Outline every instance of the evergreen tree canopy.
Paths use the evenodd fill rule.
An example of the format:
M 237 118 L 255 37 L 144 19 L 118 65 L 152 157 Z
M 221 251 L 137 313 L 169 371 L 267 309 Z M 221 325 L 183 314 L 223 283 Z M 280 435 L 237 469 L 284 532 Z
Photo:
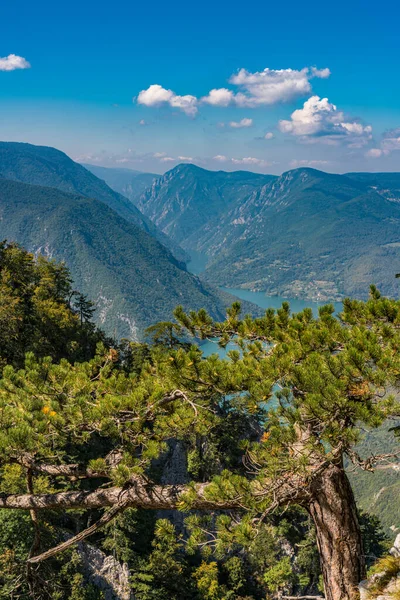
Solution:
M 240 317 L 240 305 L 232 305 L 224 322 L 216 323 L 203 311 L 187 314 L 178 308 L 175 315 L 181 327 L 189 334 L 236 346 L 223 360 L 215 354 L 205 358 L 197 345 L 177 344 L 175 327 L 173 344 L 149 346 L 144 353 L 140 346 L 132 347 L 128 363 L 136 366 L 131 372 L 116 350 L 99 346 L 98 353 L 91 361 L 72 364 L 64 358 L 57 362 L 28 353 L 24 369 L 6 366 L 0 388 L 2 493 L 0 508 L 30 511 L 38 522 L 43 510 L 105 510 L 98 520 L 74 537 L 48 550 L 39 541 L 29 559 L 30 566 L 42 562 L 95 532 L 130 507 L 146 509 L 178 509 L 194 513 L 189 522 L 193 546 L 212 545 L 200 513 L 215 513 L 213 543 L 217 548 L 248 544 L 256 538 L 264 521 L 280 507 L 297 506 L 308 511 L 315 526 L 326 596 L 330 600 L 356 599 L 356 586 L 365 574 L 360 528 L 353 496 L 344 468 L 345 456 L 364 469 L 372 469 L 382 456 L 359 457 L 354 449 L 364 427 L 376 427 L 389 418 L 400 416 L 400 404 L 392 392 L 398 384 L 400 369 L 400 302 L 381 297 L 374 287 L 367 302 L 346 300 L 340 320 L 334 316 L 333 306 L 322 306 L 317 319 L 309 309 L 292 315 L 286 302 L 279 311 L 267 310 L 263 318 Z M 191 450 L 192 484 L 161 484 L 155 465 L 171 439 L 183 440 Z M 247 432 L 234 428 L 236 455 L 224 461 L 224 456 L 213 455 L 208 465 L 195 469 L 200 440 L 212 441 L 213 433 L 234 421 L 248 425 Z M 9 493 L 10 482 L 27 480 L 28 493 Z M 198 581 L 213 580 L 212 567 L 208 566 Z M 278 579 L 286 574 L 287 564 L 276 566 Z
M 36 257 L 16 244 L 3 241 L 0 245 L 0 360 L 2 364 L 7 363 L 16 366 L 23 366 L 26 352 L 32 352 L 38 357 L 52 356 L 56 360 L 67 358 L 71 360 L 87 360 L 94 355 L 97 342 L 106 341 L 103 334 L 90 322 L 94 311 L 93 303 L 87 301 L 86 297 L 74 291 L 69 272 L 65 264 L 49 260 L 40 255 Z

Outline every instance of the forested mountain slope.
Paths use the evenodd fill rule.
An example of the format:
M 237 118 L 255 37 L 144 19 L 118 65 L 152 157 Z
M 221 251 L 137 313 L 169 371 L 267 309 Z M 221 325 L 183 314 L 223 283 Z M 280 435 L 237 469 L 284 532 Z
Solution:
M 221 219 L 218 230 L 201 245 L 214 259 L 207 270 L 209 278 L 233 285 L 242 285 L 284 295 L 311 298 L 338 298 L 344 295 L 366 296 L 370 282 L 376 283 L 387 294 L 397 293 L 394 265 L 400 261 L 399 230 L 400 205 L 365 184 L 341 175 L 333 175 L 310 169 L 298 169 L 283 174 L 279 179 L 251 195 L 241 206 Z
M 53 187 L 65 192 L 74 193 L 99 200 L 107 205 L 128 221 L 137 225 L 155 237 L 162 243 L 172 250 L 179 260 L 184 260 L 186 257 L 183 251 L 164 234 L 126 198 L 112 189 L 101 179 L 96 176 L 81 165 L 75 162 L 64 153 L 54 148 L 23 143 L 11 142 L 0 142 L 0 177 L 30 184 Z
M 252 192 L 276 177 L 257 174 L 245 171 L 229 172 L 219 171 L 215 172 L 206 170 L 191 164 L 182 164 L 169 171 L 162 177 L 157 180 L 137 199 L 136 203 L 140 210 L 177 243 L 188 250 L 196 250 L 196 241 L 203 227 L 207 230 L 212 228 L 213 220 L 218 218 L 232 207 L 238 204 Z
M 346 295 L 366 297 L 370 283 L 375 283 L 387 294 L 397 294 L 397 286 L 394 276 L 400 261 L 400 178 L 398 174 L 359 174 L 337 175 L 306 168 L 291 170 L 278 177 L 238 173 L 211 173 L 189 165 L 179 165 L 151 186 L 139 199 L 138 206 L 160 227 L 188 251 L 202 253 L 209 259 L 205 276 L 209 281 L 229 287 L 243 287 L 289 297 L 301 297 L 313 300 L 337 300 Z M 211 186 L 211 181 L 218 181 L 218 185 Z
M 175 305 L 182 304 L 188 308 L 205 308 L 218 317 L 224 315 L 224 300 L 184 268 L 164 246 L 136 225 L 127 221 L 102 202 L 52 188 L 36 186 L 0 178 L 0 238 L 19 242 L 29 249 L 66 262 L 78 287 L 98 304 L 97 321 L 109 334 L 134 338 L 140 337 L 146 327 L 160 320 L 170 319 Z

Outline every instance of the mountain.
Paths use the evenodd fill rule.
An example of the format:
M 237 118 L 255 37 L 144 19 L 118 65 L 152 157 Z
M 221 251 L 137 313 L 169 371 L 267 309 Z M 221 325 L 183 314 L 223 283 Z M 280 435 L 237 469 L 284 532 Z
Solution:
M 369 186 L 369 188 L 374 189 L 378 193 L 389 199 L 400 201 L 400 173 L 392 172 L 384 172 L 382 173 L 348 173 L 346 176 L 357 181 L 362 182 Z
M 73 193 L 69 193 L 53 188 L 0 179 L 0 238 L 17 241 L 29 250 L 65 261 L 70 270 L 76 287 L 98 303 L 97 320 L 109 334 L 137 339 L 141 337 L 146 327 L 160 320 L 170 319 L 176 305 L 181 304 L 187 309 L 205 308 L 218 319 L 224 316 L 224 306 L 232 300 L 216 293 L 196 277 L 186 271 L 185 266 L 178 262 L 166 248 L 136 224 L 127 221 L 103 202 Z
M 122 168 L 111 168 L 82 163 L 83 166 L 97 177 L 103 180 L 110 188 L 119 193 L 133 202 L 145 189 L 151 186 L 154 180 L 161 176 L 152 173 L 148 173 Z
M 344 295 L 366 297 L 370 283 L 376 283 L 386 294 L 397 294 L 398 286 L 395 280 L 396 264 L 400 264 L 400 204 L 364 182 L 342 175 L 329 174 L 311 169 L 297 169 L 286 173 L 252 194 L 240 206 L 224 215 L 218 227 L 206 241 L 208 253 L 214 257 L 207 269 L 209 280 L 232 286 L 241 286 L 265 290 L 272 294 L 305 297 L 311 299 L 338 299 Z
M 136 205 L 147 216 L 165 233 L 186 250 L 196 250 L 196 241 L 203 227 L 212 228 L 212 222 L 217 221 L 220 215 L 239 203 L 256 189 L 276 178 L 269 175 L 261 175 L 245 171 L 229 172 L 219 171 L 215 172 L 206 170 L 191 164 L 180 164 L 155 181 L 151 186 L 137 198 Z
M 56 188 L 62 191 L 96 199 L 106 204 L 126 220 L 138 226 L 152 235 L 171 250 L 180 261 L 188 258 L 183 251 L 163 233 L 126 198 L 112 189 L 102 180 L 97 177 L 81 165 L 75 162 L 62 152 L 54 148 L 14 142 L 0 142 L 0 177 L 25 183 Z
M 229 287 L 242 287 L 288 297 L 300 297 L 313 300 L 340 300 L 344 295 L 367 296 L 370 283 L 376 283 L 386 294 L 398 294 L 398 284 L 394 277 L 396 271 L 400 270 L 400 174 L 358 174 L 338 175 L 307 168 L 291 170 L 278 177 L 240 173 L 213 173 L 188 165 L 180 165 L 155 182 L 138 200 L 139 208 L 188 252 L 204 254 L 208 259 L 204 277 L 212 283 Z

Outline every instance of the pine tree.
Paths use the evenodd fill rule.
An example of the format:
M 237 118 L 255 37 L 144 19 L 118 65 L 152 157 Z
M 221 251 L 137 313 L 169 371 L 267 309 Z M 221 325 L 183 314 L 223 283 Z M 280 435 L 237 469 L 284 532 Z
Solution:
M 299 506 L 308 512 L 314 524 L 327 600 L 348 600 L 357 598 L 357 585 L 366 573 L 357 509 L 344 466 L 345 458 L 370 471 L 383 456 L 359 457 L 355 449 L 364 427 L 375 428 L 391 417 L 400 416 L 400 403 L 389 392 L 397 386 L 400 372 L 400 302 L 382 298 L 374 287 L 369 302 L 346 300 L 341 318 L 335 318 L 333 306 L 322 307 L 317 319 L 309 309 L 292 315 L 286 302 L 279 311 L 267 310 L 263 318 L 240 317 L 240 305 L 233 305 L 223 323 L 216 323 L 203 311 L 187 315 L 179 308 L 175 314 L 182 328 L 197 337 L 218 339 L 221 345 L 236 344 L 224 360 L 215 355 L 204 358 L 198 345 L 168 349 L 158 345 L 148 348 L 149 357 L 138 363 L 134 373 L 126 372 L 115 352 L 100 346 L 97 357 L 86 363 L 55 362 L 28 354 L 23 371 L 7 365 L 0 386 L 0 448 L 2 468 L 17 464 L 22 478 L 33 479 L 27 493 L 5 493 L 0 496 L 0 508 L 28 511 L 40 522 L 42 512 L 51 509 L 105 511 L 77 535 L 48 550 L 43 544 L 29 559 L 29 565 L 39 564 L 98 531 L 129 506 L 150 510 L 177 509 L 195 513 L 191 524 L 193 544 L 209 543 L 208 533 L 196 518 L 199 513 L 213 513 L 215 547 L 250 544 L 262 524 L 281 507 Z M 216 456 L 206 470 L 200 469 L 191 484 L 160 484 L 154 471 L 155 461 L 167 450 L 167 440 L 182 439 L 196 451 L 198 440 L 210 439 L 229 414 L 255 425 L 252 435 L 237 435 L 238 460 L 226 465 Z M 275 569 L 283 583 L 288 575 L 288 564 L 276 563 Z M 210 566 L 201 573 L 215 579 Z
M 72 291 L 70 274 L 65 264 L 49 260 L 42 256 L 36 257 L 16 244 L 4 242 L 0 242 L 0 366 L 7 363 L 16 366 L 23 366 L 26 352 L 33 351 L 37 357 L 52 356 L 56 361 L 63 357 L 72 360 L 86 360 L 94 356 L 97 342 L 111 343 L 92 323 L 94 305 L 84 295 Z M 76 295 L 76 308 L 71 310 L 70 299 Z

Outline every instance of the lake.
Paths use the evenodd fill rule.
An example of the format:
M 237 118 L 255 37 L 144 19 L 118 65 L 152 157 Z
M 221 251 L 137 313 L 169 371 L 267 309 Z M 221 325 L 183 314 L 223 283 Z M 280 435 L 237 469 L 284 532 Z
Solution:
M 292 312 L 299 312 L 308 307 L 312 308 L 314 315 L 317 316 L 319 307 L 327 303 L 320 303 L 294 298 L 286 298 L 279 296 L 269 296 L 262 292 L 254 292 L 247 290 L 232 288 L 219 288 L 241 299 L 249 301 L 265 309 L 270 308 L 279 309 L 284 301 L 288 301 Z M 205 356 L 207 356 L 213 353 L 218 353 L 222 358 L 226 353 L 226 349 L 219 348 L 217 342 L 208 341 L 200 346 Z M 337 302 L 333 304 L 337 312 L 342 311 L 342 304 Z M 234 344 L 228 344 L 227 350 L 236 348 Z
M 249 301 L 259 306 L 264 309 L 271 308 L 277 309 L 281 307 L 282 303 L 288 301 L 292 312 L 299 312 L 308 307 L 312 308 L 314 315 L 318 316 L 318 308 L 324 304 L 328 304 L 325 302 L 314 302 L 306 300 L 302 300 L 297 298 L 289 298 L 278 296 L 270 296 L 265 294 L 265 292 L 258 292 L 237 288 L 219 288 L 243 300 Z M 187 267 L 190 272 L 197 275 L 204 271 L 208 259 L 202 253 L 191 252 L 191 260 Z M 213 353 L 218 353 L 221 357 L 226 354 L 226 350 L 219 348 L 216 342 L 210 341 L 202 344 L 201 348 L 205 355 L 207 356 Z M 333 304 L 337 312 L 342 311 L 342 304 L 337 302 Z M 234 344 L 227 347 L 235 348 Z

